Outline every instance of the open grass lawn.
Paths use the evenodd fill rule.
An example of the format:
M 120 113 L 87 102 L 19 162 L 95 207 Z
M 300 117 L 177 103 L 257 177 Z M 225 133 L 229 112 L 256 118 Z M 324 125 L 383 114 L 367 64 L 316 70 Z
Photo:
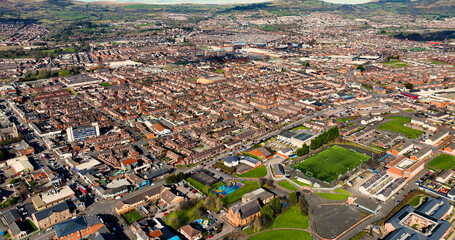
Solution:
M 418 195 L 420 196 L 417 196 L 410 201 L 409 205 L 414 206 L 412 207 L 416 207 L 419 206 L 420 200 L 421 199 L 426 197 L 424 196 Z
M 294 191 L 298 190 L 298 188 L 297 188 L 288 181 L 286 180 L 278 182 L 278 186 L 279 184 L 280 186 L 289 190 Z
M 239 177 L 246 178 L 257 178 L 264 177 L 267 173 L 266 167 L 267 166 L 263 165 L 240 175 L 238 175 Z
M 197 214 L 197 211 L 195 211 L 196 207 L 203 202 L 199 202 L 199 203 L 187 209 L 183 210 L 175 211 L 164 217 L 164 220 L 166 224 L 174 228 L 174 229 L 178 229 L 182 226 L 186 225 L 195 220 L 201 217 L 201 216 Z M 174 224 L 174 221 L 171 220 L 175 218 L 179 218 L 179 224 L 177 225 Z
M 410 123 L 411 121 L 411 119 L 407 117 L 397 116 L 391 116 L 390 118 L 397 121 L 404 123 Z
M 402 134 L 409 138 L 414 139 L 418 137 L 423 134 L 423 131 L 422 131 L 407 127 L 404 126 L 403 122 L 395 120 L 395 121 L 388 122 L 378 127 L 379 130 L 386 130 L 391 131 Z
M 285 228 L 292 228 L 301 229 L 303 230 L 308 228 L 309 227 L 309 223 L 308 218 L 306 215 L 302 215 L 298 206 L 288 208 L 285 212 L 280 215 L 273 221 L 268 229 Z M 247 235 L 251 235 L 255 233 L 250 228 L 246 228 L 244 231 Z
M 274 221 L 271 226 L 272 230 L 274 228 L 288 228 L 307 229 L 309 226 L 308 217 L 304 215 L 302 215 L 298 206 L 294 206 L 285 211 L 285 212 L 277 217 Z
M 311 185 L 309 185 L 305 183 L 298 181 L 297 179 L 293 179 L 292 181 L 300 185 L 301 186 L 314 187 Z
M 209 193 L 209 188 L 201 183 L 200 183 L 194 179 L 190 177 L 186 179 L 186 181 L 206 195 Z
M 291 131 L 298 130 L 303 130 L 310 129 L 304 126 L 298 126 L 293 128 L 292 127 Z
M 122 215 L 123 218 L 130 224 L 134 223 L 134 222 L 139 220 L 142 219 L 142 218 L 139 213 L 135 210 L 134 210 L 130 212 Z
M 341 200 L 345 200 L 351 195 L 345 194 L 329 193 L 315 193 L 318 195 L 324 198 L 331 200 L 335 200 L 337 201 Z
M 294 230 L 276 230 L 272 231 L 264 232 L 254 236 L 252 236 L 248 239 L 253 240 L 277 240 L 275 239 L 284 240 L 312 240 L 311 236 L 308 232 L 304 231 Z
M 400 61 L 393 61 L 389 62 L 385 62 L 383 63 L 384 65 L 389 67 L 392 68 L 397 68 L 406 67 L 410 66 L 408 65 L 407 64 Z
M 340 174 L 343 175 L 349 170 L 354 168 L 358 166 L 362 163 L 367 161 L 371 158 L 368 156 L 340 146 L 334 145 L 330 147 L 305 160 L 294 165 L 293 167 L 302 171 L 303 173 L 329 183 L 337 179 Z
M 244 183 L 244 186 L 238 189 L 224 197 L 222 199 L 225 205 L 227 205 L 235 202 L 241 199 L 243 195 L 259 188 L 260 187 L 258 182 L 254 181 L 242 181 L 240 182 Z
M 436 65 L 446 65 L 449 63 L 439 61 L 431 60 L 430 61 L 430 62 Z
M 336 193 L 347 194 L 347 195 L 351 195 L 351 193 L 343 189 L 339 188 L 335 190 Z
M 429 166 L 436 168 L 440 170 L 452 169 L 455 165 L 455 157 L 450 155 L 445 154 L 441 154 L 428 163 Z
M 104 86 L 110 86 L 111 84 L 107 82 L 103 82 L 105 83 L 102 83 L 99 85 Z

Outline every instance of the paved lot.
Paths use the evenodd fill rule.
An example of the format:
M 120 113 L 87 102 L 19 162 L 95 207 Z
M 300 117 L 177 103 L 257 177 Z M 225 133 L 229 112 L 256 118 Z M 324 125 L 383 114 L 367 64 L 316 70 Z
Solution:
M 329 238 L 334 238 L 369 214 L 368 212 L 364 211 L 357 207 L 350 205 L 344 204 L 342 205 L 325 205 L 316 207 L 313 211 L 313 219 L 316 224 L 315 228 L 317 232 L 321 237 L 331 239 Z

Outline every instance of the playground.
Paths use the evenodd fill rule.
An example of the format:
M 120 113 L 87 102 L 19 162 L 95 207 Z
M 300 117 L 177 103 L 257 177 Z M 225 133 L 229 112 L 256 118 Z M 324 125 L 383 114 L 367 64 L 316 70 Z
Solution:
M 227 195 L 244 186 L 244 184 L 240 182 L 235 182 L 231 181 L 224 185 L 223 185 L 216 189 L 212 191 L 213 193 L 219 197 L 223 197 Z

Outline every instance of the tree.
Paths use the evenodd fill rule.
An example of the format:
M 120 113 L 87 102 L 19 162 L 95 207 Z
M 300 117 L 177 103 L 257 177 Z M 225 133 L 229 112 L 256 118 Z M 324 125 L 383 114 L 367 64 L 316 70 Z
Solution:
M 359 65 L 357 68 L 357 70 L 361 70 L 359 71 L 363 72 L 365 71 L 365 69 L 363 65 Z
M 304 148 L 300 148 L 296 150 L 296 154 L 297 156 L 301 156 L 305 155 L 305 149 Z
M 313 139 L 310 144 L 310 148 L 314 150 L 315 149 L 319 148 L 321 145 L 321 139 L 318 137 L 317 137 Z
M 406 88 L 410 90 L 412 90 L 414 87 L 415 86 L 411 83 L 407 83 L 405 84 L 405 88 Z
M 262 187 L 266 182 L 267 181 L 263 178 L 259 178 L 259 180 L 258 181 L 260 186 Z
M 167 176 L 165 182 L 168 184 L 175 183 L 179 182 L 178 177 L 174 174 Z
M 184 172 L 179 172 L 177 175 L 178 182 L 179 181 L 183 181 L 181 180 L 185 179 L 185 177 L 186 177 Z
M 289 196 L 288 196 L 290 204 L 293 205 L 297 204 L 299 200 L 298 197 L 297 192 L 293 192 L 289 193 Z
M 299 199 L 298 205 L 301 213 L 305 215 L 309 214 L 308 213 L 308 208 L 307 203 L 303 196 L 302 195 Z
M 261 210 L 261 215 L 264 216 L 268 217 L 269 219 L 273 219 L 274 215 L 274 211 L 270 205 L 268 204 L 266 204 Z
M 270 205 L 274 211 L 274 213 L 278 215 L 279 214 L 282 212 L 282 206 L 279 198 L 277 197 L 274 198 L 270 201 Z
M 265 185 L 269 186 L 269 187 L 273 186 L 273 180 L 271 179 L 266 179 L 265 181 Z

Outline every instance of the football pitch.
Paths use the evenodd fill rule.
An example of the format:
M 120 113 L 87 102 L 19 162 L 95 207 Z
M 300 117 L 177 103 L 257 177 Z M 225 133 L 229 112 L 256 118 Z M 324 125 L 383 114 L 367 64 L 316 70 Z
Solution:
M 330 147 L 305 160 L 294 165 L 293 167 L 302 171 L 305 175 L 316 178 L 323 181 L 330 183 L 335 180 L 337 180 L 340 174 L 342 175 L 346 173 L 347 171 L 357 167 L 362 163 L 367 161 L 371 158 L 364 154 L 342 147 L 335 145 Z

